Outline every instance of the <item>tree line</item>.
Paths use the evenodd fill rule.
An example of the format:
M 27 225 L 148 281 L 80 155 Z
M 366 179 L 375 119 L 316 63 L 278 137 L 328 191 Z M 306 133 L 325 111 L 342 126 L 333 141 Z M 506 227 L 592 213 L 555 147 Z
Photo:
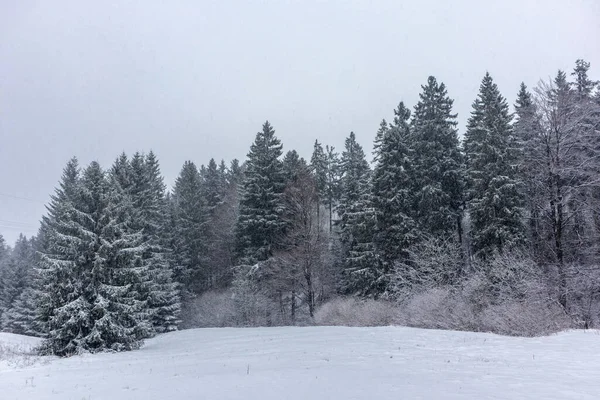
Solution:
M 318 307 L 338 295 L 398 301 L 425 288 L 455 287 L 476 274 L 492 289 L 508 282 L 515 287 L 522 283 L 525 269 L 545 279 L 546 295 L 575 320 L 591 325 L 599 317 L 600 277 L 598 270 L 600 226 L 600 87 L 587 75 L 591 64 L 579 59 L 570 76 L 560 70 L 553 80 L 541 81 L 532 92 L 521 83 L 513 112 L 489 73 L 484 75 L 461 142 L 452 100 L 444 84 L 429 76 L 413 109 L 400 102 L 389 121 L 382 120 L 374 140 L 372 163 L 352 132 L 346 139 L 341 153 L 316 141 L 309 161 L 293 150 L 285 152 L 269 121 L 259 130 L 244 162 L 218 163 L 212 158 L 205 167 L 186 160 L 172 190 L 167 192 L 155 153 L 120 155 L 108 170 L 94 162 L 82 168 L 75 157 L 68 162 L 35 238 L 20 237 L 12 250 L 0 239 L 0 323 L 3 330 L 45 337 L 42 352 L 64 356 L 89 351 L 136 349 L 146 337 L 183 327 L 194 327 L 208 292 L 226 292 L 235 310 L 227 325 L 290 324 L 312 321 Z M 494 290 L 489 290 L 485 301 L 494 302 Z M 519 258 L 518 262 L 502 262 L 508 255 Z M 525 296 L 522 291 L 512 291 L 510 297 Z

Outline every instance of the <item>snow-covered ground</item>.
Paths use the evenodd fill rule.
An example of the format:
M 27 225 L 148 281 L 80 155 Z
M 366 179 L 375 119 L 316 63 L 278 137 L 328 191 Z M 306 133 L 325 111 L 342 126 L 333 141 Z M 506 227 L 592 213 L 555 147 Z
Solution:
M 0 333 L 0 346 L 11 360 L 0 361 L 0 396 L 2 400 L 25 399 L 29 400 L 52 399 L 94 400 L 173 399 L 279 399 L 298 400 L 325 399 L 600 399 L 600 334 L 596 331 L 567 332 L 548 337 L 530 339 L 502 337 L 497 335 L 393 327 L 375 328 L 310 327 L 302 328 L 202 329 L 169 333 L 148 341 L 141 350 L 129 353 L 85 355 L 66 359 L 40 358 L 19 354 L 37 343 L 35 339 Z

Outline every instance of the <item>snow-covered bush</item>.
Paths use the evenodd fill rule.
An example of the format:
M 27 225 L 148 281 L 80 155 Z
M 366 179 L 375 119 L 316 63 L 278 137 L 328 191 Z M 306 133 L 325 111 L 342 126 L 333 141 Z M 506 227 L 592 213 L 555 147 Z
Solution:
M 397 308 L 390 302 L 385 301 L 365 300 L 361 300 L 354 298 L 337 298 L 319 307 L 315 314 L 314 320 L 317 325 L 326 326 L 385 326 L 397 323 Z
M 182 325 L 185 328 L 223 327 L 236 326 L 238 319 L 234 298 L 234 294 L 230 291 L 209 291 L 194 299 L 185 307 L 186 313 Z
M 478 317 L 472 306 L 464 296 L 459 289 L 451 287 L 441 287 L 426 290 L 420 293 L 416 293 L 409 299 L 398 305 L 400 312 L 400 321 L 404 324 L 410 326 L 425 328 L 478 331 L 480 326 Z

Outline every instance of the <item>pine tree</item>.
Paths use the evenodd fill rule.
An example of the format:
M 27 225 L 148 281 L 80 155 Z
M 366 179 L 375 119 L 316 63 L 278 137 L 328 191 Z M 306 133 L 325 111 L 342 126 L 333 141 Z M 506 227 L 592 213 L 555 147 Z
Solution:
M 207 213 L 211 214 L 215 208 L 221 204 L 225 189 L 224 173 L 220 171 L 214 159 L 210 159 L 204 175 L 202 186 L 202 192 Z
M 296 150 L 289 150 L 285 155 L 282 162 L 282 167 L 284 179 L 286 186 L 293 184 L 298 178 L 302 174 L 308 170 L 308 166 L 304 158 L 300 157 Z
M 415 219 L 421 231 L 435 236 L 439 235 L 444 236 L 457 232 L 460 242 L 462 239 L 462 227 L 461 222 L 462 216 L 463 194 L 462 168 L 463 164 L 456 127 L 456 114 L 452 113 L 453 100 L 448 97 L 446 88 L 443 82 L 439 84 L 434 77 L 430 76 L 420 95 L 420 100 L 416 106 L 411 126 L 411 140 L 414 152 L 414 197 L 415 201 L 413 207 L 416 212 Z
M 229 168 L 220 167 L 221 180 L 224 188 L 220 205 L 213 212 L 210 225 L 212 229 L 211 233 L 209 254 L 214 276 L 212 285 L 216 288 L 224 288 L 229 287 L 233 277 L 233 270 L 235 255 L 236 238 L 235 237 L 235 228 L 238 217 L 238 211 L 240 200 L 240 195 L 239 186 L 243 179 L 243 172 L 238 160 L 234 159 L 230 164 Z
M 206 208 L 201 190 L 202 184 L 200 174 L 194 163 L 186 161 L 175 183 L 173 196 L 174 226 L 172 243 L 175 266 L 175 278 L 188 293 L 200 293 L 207 285 L 203 262 L 203 258 L 206 254 L 206 245 L 205 241 L 207 225 L 206 220 Z
M 85 342 L 86 350 L 95 351 L 108 349 L 117 351 L 135 349 L 141 344 L 140 339 L 153 336 L 152 310 L 143 291 L 148 287 L 149 272 L 143 258 L 147 245 L 142 230 L 136 225 L 138 213 L 128 193 L 121 188 L 111 176 L 106 174 L 97 163 L 93 163 L 85 169 L 82 179 L 82 209 L 92 215 L 93 219 L 97 219 L 93 225 L 96 230 L 95 237 L 90 236 L 88 240 L 93 244 L 87 249 L 95 249 L 96 255 L 90 251 L 91 265 L 91 282 L 88 288 L 96 286 L 91 294 L 93 299 L 91 312 L 92 328 Z
M 74 283 L 74 271 L 78 254 L 78 248 L 81 244 L 76 236 L 77 228 L 73 218 L 80 216 L 75 207 L 78 202 L 79 194 L 80 170 L 77 158 L 72 158 L 65 167 L 59 184 L 51 198 L 50 203 L 47 207 L 47 215 L 43 217 L 38 235 L 39 243 L 38 249 L 40 256 L 38 263 L 42 291 L 37 302 L 37 310 L 38 322 L 41 328 L 46 334 L 50 334 L 50 325 L 56 309 L 73 299 Z M 49 347 L 48 352 L 54 352 Z
M 44 325 L 40 324 L 38 312 L 38 303 L 42 293 L 42 288 L 38 271 L 36 267 L 39 260 L 36 252 L 40 247 L 38 239 L 34 237 L 29 240 L 29 248 L 25 251 L 28 274 L 25 279 L 25 285 L 24 289 L 2 317 L 3 329 L 14 333 L 40 337 L 45 337 L 46 333 L 44 329 Z
M 326 155 L 322 145 L 316 140 L 315 140 L 313 152 L 311 157 L 310 166 L 311 170 L 313 174 L 317 191 L 318 196 L 320 201 L 324 200 L 327 188 L 327 155 Z
M 384 119 L 380 122 L 380 127 L 377 132 L 374 142 L 373 151 L 374 157 L 373 162 L 376 163 L 379 161 L 379 156 L 381 152 L 380 149 L 384 140 L 385 135 L 389 131 L 390 127 L 386 120 Z
M 598 85 L 598 81 L 592 81 L 588 76 L 588 72 L 590 67 L 590 63 L 585 61 L 582 59 L 578 59 L 576 62 L 576 66 L 570 76 L 575 76 L 575 81 L 572 85 L 577 94 L 578 100 L 585 99 L 590 99 L 594 91 L 594 88 Z
M 3 236 L 0 233 L 0 263 L 7 259 L 10 252 L 10 251 L 9 247 L 6 244 L 6 242 Z
M 16 304 L 18 300 L 26 290 L 30 287 L 33 276 L 34 259 L 33 242 L 21 234 L 18 239 L 12 252 L 5 265 L 2 277 L 2 290 L 0 300 L 1 308 L 5 310 L 0 321 L 0 326 L 1 330 L 20 334 L 24 334 L 26 329 L 22 329 L 15 324 L 15 320 L 23 318 L 20 314 L 24 311 Z
M 467 179 L 468 207 L 471 220 L 471 229 L 470 233 L 473 252 L 483 258 L 489 257 L 496 252 L 501 253 L 505 250 L 522 245 L 524 241 L 524 228 L 522 224 L 522 211 L 523 201 L 521 189 L 517 174 L 517 157 L 514 137 L 511 124 L 512 116 L 509 112 L 508 104 L 499 91 L 491 76 L 487 72 L 482 81 L 479 94 L 473 105 L 473 110 L 469 119 L 464 144 L 467 165 L 466 172 Z
M 342 176 L 341 180 L 342 188 L 341 200 L 338 206 L 339 222 L 342 246 L 343 268 L 341 292 L 363 296 L 377 296 L 386 290 L 385 275 L 378 258 L 375 249 L 374 238 L 376 226 L 376 218 L 372 203 L 370 181 L 370 169 L 362 147 L 357 143 L 355 134 L 351 132 L 345 143 L 345 150 L 342 154 L 341 166 Z
M 153 330 L 157 332 L 171 331 L 176 329 L 180 309 L 178 288 L 173 278 L 165 236 L 165 230 L 166 218 L 164 214 L 165 206 L 165 187 L 156 155 L 151 150 L 146 157 L 136 154 L 132 160 L 132 186 L 130 195 L 136 217 L 133 226 L 134 230 L 141 232 L 144 249 L 142 256 L 142 262 L 146 272 L 144 282 L 138 290 L 141 296 L 140 300 L 145 302 L 150 310 Z
M 140 277 L 138 272 L 141 261 L 139 252 L 140 234 L 131 233 L 131 204 L 107 180 L 105 174 L 96 162 L 89 165 L 80 179 L 76 160 L 72 160 L 65 169 L 60 187 L 53 198 L 43 225 L 44 233 L 44 246 L 40 264 L 45 292 L 39 304 L 40 315 L 47 318 L 48 338 L 45 343 L 45 350 L 56 355 L 71 355 L 81 351 L 124 350 L 135 348 L 140 344 L 136 334 L 138 328 L 149 322 L 144 320 L 143 306 L 137 299 L 138 295 L 132 290 Z
M 7 266 L 6 266 L 8 258 L 9 253 L 9 249 L 5 241 L 4 237 L 0 234 L 0 318 L 6 310 L 4 303 L 2 300 L 3 299 L 7 284 Z
M 357 143 L 355 134 L 352 131 L 349 136 L 345 141 L 345 150 L 342 154 L 340 167 L 341 171 L 341 199 L 338 208 L 342 229 L 343 230 L 345 226 L 344 214 L 347 209 L 360 199 L 363 194 L 360 189 L 364 189 L 363 183 L 368 180 L 370 172 L 370 168 L 361 145 Z
M 273 254 L 278 238 L 284 230 L 285 224 L 280 217 L 283 210 L 281 198 L 285 185 L 285 180 L 280 159 L 282 152 L 282 145 L 268 121 L 263 126 L 263 130 L 257 133 L 256 138 L 248 154 L 248 159 L 242 187 L 242 196 L 240 202 L 239 215 L 236 232 L 238 253 L 242 263 L 251 264 L 268 259 Z
M 413 155 L 410 146 L 410 129 L 408 121 L 410 117 L 410 110 L 401 102 L 394 112 L 396 116 L 393 126 L 389 127 L 383 122 L 376 138 L 375 155 L 376 164 L 373 175 L 373 188 L 372 199 L 377 219 L 377 249 L 388 269 L 394 261 L 407 256 L 406 250 L 419 236 L 412 214 L 413 195 L 412 191 L 414 186 L 412 179 L 414 173 L 412 163 Z
M 341 162 L 338 154 L 333 146 L 326 146 L 326 187 L 325 192 L 326 200 L 326 204 L 329 211 L 329 230 L 332 231 L 333 227 L 333 212 L 340 200 L 341 194 Z
M 540 139 L 540 126 L 536 108 L 531 94 L 524 83 L 521 83 L 514 107 L 516 119 L 513 125 L 514 136 L 516 141 L 517 155 L 516 161 L 518 178 L 522 183 L 524 196 L 524 219 L 528 222 L 527 229 L 526 242 L 530 243 L 532 253 L 536 260 L 540 260 L 545 250 L 543 243 L 540 205 L 542 201 L 539 188 L 540 184 L 545 178 L 543 174 L 544 166 L 540 164 L 543 159 L 542 152 L 542 145 Z
M 342 286 L 340 290 L 344 293 L 366 297 L 378 297 L 384 294 L 388 285 L 388 277 L 375 248 L 374 236 L 376 231 L 377 218 L 373 206 L 370 183 L 367 175 L 363 175 L 357 188 L 358 192 L 358 197 L 344 209 L 343 217 L 344 225 L 342 233 L 342 242 L 346 250 L 343 262 Z
M 11 307 L 2 317 L 3 330 L 11 333 L 40 337 L 44 337 L 45 333 L 37 322 L 38 316 L 36 312 L 37 304 L 37 299 L 39 295 L 36 286 L 28 285 L 20 294 L 16 299 Z M 29 277 L 30 280 L 35 278 Z
M 212 289 L 223 283 L 224 277 L 230 273 L 226 270 L 231 267 L 231 261 L 230 250 L 225 246 L 231 246 L 232 242 L 227 242 L 223 231 L 227 227 L 222 225 L 226 223 L 223 219 L 228 191 L 228 184 L 227 180 L 228 172 L 223 160 L 218 167 L 215 161 L 211 159 L 206 170 L 202 188 L 202 193 L 206 207 L 207 219 L 206 237 L 205 241 L 206 245 L 206 255 L 204 259 L 205 268 L 208 281 L 208 285 L 207 289 Z

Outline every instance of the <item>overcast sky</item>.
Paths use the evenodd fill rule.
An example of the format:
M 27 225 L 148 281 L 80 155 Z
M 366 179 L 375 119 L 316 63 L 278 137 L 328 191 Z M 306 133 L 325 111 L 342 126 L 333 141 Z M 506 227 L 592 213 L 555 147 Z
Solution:
M 35 234 L 46 203 L 68 159 L 76 155 L 84 165 L 95 159 L 107 168 L 120 152 L 156 151 L 167 183 L 172 185 L 185 159 L 204 164 L 211 158 L 244 159 L 254 136 L 267 118 L 273 125 L 286 150 L 295 149 L 308 158 L 316 138 L 341 150 L 345 136 L 353 129 L 369 154 L 380 119 L 389 118 L 400 99 L 412 107 L 429 74 L 446 83 L 463 131 L 481 79 L 488 69 L 512 105 L 521 80 L 533 87 L 539 79 L 553 76 L 558 68 L 570 71 L 578 57 L 592 62 L 592 78 L 600 78 L 600 0 L 552 1 L 511 0 L 495 1 L 217 1 L 0 1 L 0 231 L 11 244 L 20 232 Z

